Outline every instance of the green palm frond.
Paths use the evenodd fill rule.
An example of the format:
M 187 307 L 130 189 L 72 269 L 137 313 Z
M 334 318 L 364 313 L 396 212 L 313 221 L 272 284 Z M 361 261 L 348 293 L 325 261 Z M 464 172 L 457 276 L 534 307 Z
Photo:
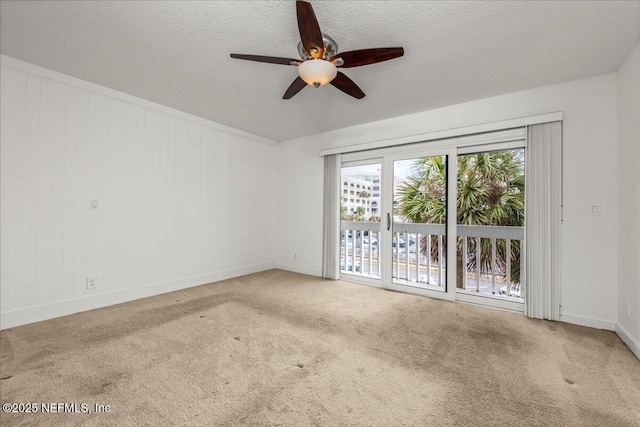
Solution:
M 457 197 L 457 223 L 467 225 L 524 226 L 524 201 L 525 193 L 524 150 L 507 150 L 458 156 Z M 413 173 L 407 177 L 405 181 L 398 186 L 396 197 L 398 201 L 397 212 L 404 220 L 410 222 L 444 224 L 446 220 L 446 156 L 420 158 L 414 164 Z M 477 267 L 475 257 L 475 239 L 469 239 L 467 248 L 469 261 L 468 268 L 472 270 L 479 268 L 481 272 L 489 271 L 491 262 L 491 243 L 489 239 L 481 239 L 481 258 Z M 512 241 L 511 246 L 511 282 L 520 283 L 520 241 Z M 506 275 L 506 241 L 499 240 L 496 245 L 498 269 Z M 432 256 L 435 260 L 434 246 L 435 241 L 431 243 Z M 426 251 L 426 242 L 421 242 L 421 251 Z M 459 243 L 458 252 L 462 250 Z

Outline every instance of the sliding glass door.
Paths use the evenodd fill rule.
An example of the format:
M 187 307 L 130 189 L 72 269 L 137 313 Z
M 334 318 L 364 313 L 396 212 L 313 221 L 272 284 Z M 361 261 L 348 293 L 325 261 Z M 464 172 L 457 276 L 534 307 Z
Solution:
M 458 300 L 523 312 L 525 267 L 524 244 L 525 140 L 519 139 L 505 143 L 457 146 L 453 141 L 436 149 L 417 143 L 412 151 L 406 147 L 369 153 L 370 159 L 343 162 L 341 178 L 341 230 L 340 270 L 343 277 L 395 290 L 452 300 Z

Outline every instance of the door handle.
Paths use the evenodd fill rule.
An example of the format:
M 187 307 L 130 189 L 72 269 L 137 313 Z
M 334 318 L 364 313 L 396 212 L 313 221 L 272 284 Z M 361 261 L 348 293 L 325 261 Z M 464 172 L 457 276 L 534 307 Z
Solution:
M 390 214 L 388 212 L 387 215 L 387 228 L 388 232 L 390 230 L 391 222 Z

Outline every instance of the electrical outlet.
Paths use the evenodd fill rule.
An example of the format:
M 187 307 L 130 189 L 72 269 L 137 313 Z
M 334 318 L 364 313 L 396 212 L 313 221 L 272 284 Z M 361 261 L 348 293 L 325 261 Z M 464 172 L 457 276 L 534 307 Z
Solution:
M 297 259 L 297 253 L 294 253 L 293 255 L 294 259 Z
M 96 289 L 97 287 L 97 277 L 95 277 L 91 278 L 87 277 L 87 289 Z
M 99 210 L 99 200 L 97 199 L 91 199 L 90 202 L 90 209 L 93 210 Z
M 630 303 L 628 300 L 626 303 L 626 317 L 630 317 Z

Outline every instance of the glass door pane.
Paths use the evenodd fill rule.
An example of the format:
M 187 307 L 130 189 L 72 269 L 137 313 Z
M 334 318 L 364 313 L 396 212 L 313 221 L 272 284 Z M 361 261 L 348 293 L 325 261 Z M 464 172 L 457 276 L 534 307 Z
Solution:
M 392 242 L 392 282 L 395 284 L 446 291 L 446 246 L 447 234 L 446 230 L 447 208 L 447 155 L 418 157 L 393 161 L 393 213 Z
M 522 303 L 524 295 L 521 277 L 524 272 L 524 257 L 520 249 L 524 248 L 525 226 L 525 148 L 458 155 L 457 163 L 457 291 L 461 293 L 508 300 Z
M 340 257 L 340 273 L 370 278 L 380 279 L 380 257 L 378 245 L 381 229 L 380 216 L 381 202 L 381 163 L 374 163 L 355 166 L 341 167 L 341 173 L 340 192 L 341 196 Z

